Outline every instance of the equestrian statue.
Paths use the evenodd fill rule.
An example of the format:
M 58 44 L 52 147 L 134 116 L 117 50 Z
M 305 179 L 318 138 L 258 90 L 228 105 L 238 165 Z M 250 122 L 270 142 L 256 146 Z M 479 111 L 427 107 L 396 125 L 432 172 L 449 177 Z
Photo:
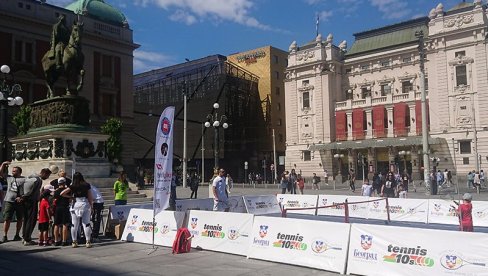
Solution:
M 42 64 L 45 77 L 46 83 L 48 89 L 47 98 L 54 98 L 54 85 L 60 77 L 66 77 L 66 95 L 77 95 L 82 88 L 83 84 L 84 72 L 83 66 L 84 62 L 84 56 L 81 50 L 81 37 L 83 30 L 83 23 L 75 21 L 70 32 L 69 28 L 66 25 L 66 19 L 64 15 L 61 15 L 57 23 L 53 25 L 51 40 L 51 48 L 45 54 L 42 59 Z

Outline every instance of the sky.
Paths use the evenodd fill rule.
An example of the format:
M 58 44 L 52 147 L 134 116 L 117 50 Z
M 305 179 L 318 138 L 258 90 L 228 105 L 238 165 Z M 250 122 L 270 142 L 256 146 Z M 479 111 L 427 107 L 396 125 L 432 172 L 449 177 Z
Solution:
M 294 40 L 301 46 L 315 39 L 317 14 L 319 19 L 318 29 L 324 40 L 328 34 L 333 34 L 333 42 L 336 46 L 345 39 L 349 48 L 355 42 L 352 34 L 385 26 L 428 15 L 431 9 L 442 3 L 445 11 L 463 1 L 461 0 L 432 1 L 428 0 L 105 0 L 106 3 L 120 10 L 126 17 L 133 32 L 133 41 L 141 46 L 134 52 L 134 73 L 139 73 L 176 64 L 185 62 L 185 59 L 193 60 L 216 54 L 227 55 L 246 51 L 269 45 L 286 51 Z M 65 7 L 74 0 L 47 0 L 49 4 Z

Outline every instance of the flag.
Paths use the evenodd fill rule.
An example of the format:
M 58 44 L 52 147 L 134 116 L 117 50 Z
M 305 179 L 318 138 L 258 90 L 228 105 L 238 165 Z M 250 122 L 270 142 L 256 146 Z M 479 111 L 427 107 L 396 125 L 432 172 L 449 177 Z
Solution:
M 171 189 L 171 184 L 173 172 L 172 170 L 173 156 L 173 130 L 174 114 L 175 106 L 168 106 L 162 113 L 158 124 L 156 133 L 155 154 L 154 177 L 154 188 L 153 205 L 154 215 L 156 215 L 160 212 L 168 208 Z

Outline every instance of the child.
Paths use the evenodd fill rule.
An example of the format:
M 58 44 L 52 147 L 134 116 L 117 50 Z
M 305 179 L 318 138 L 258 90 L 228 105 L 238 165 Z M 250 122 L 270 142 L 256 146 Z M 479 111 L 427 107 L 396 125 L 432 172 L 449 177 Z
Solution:
M 401 198 L 407 198 L 407 192 L 404 187 L 403 185 L 399 185 L 398 188 L 398 197 Z
M 365 196 L 370 197 L 372 193 L 372 187 L 371 183 L 370 183 L 368 178 L 366 178 L 362 186 L 362 196 Z
M 459 218 L 460 226 L 460 231 L 471 232 L 473 232 L 472 208 L 472 195 L 469 193 L 465 193 L 463 196 L 463 202 L 460 204 L 456 202 L 455 202 L 458 206 L 457 210 L 456 211 Z
M 50 195 L 50 191 L 45 189 L 41 195 L 41 199 L 39 207 L 39 217 L 38 221 L 39 223 L 38 227 L 39 231 L 39 246 L 47 246 L 48 244 L 48 234 L 49 226 L 51 219 L 50 205 L 49 204 L 48 198 Z

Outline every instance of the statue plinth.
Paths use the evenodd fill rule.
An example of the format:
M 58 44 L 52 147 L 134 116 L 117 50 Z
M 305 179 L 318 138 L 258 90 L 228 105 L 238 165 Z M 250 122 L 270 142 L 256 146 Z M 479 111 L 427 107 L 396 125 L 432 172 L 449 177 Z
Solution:
M 88 129 L 90 113 L 89 112 L 89 102 L 85 98 L 78 96 L 68 96 L 67 95 L 41 100 L 36 102 L 31 105 L 30 127 L 28 134 L 57 131 L 83 131 Z

